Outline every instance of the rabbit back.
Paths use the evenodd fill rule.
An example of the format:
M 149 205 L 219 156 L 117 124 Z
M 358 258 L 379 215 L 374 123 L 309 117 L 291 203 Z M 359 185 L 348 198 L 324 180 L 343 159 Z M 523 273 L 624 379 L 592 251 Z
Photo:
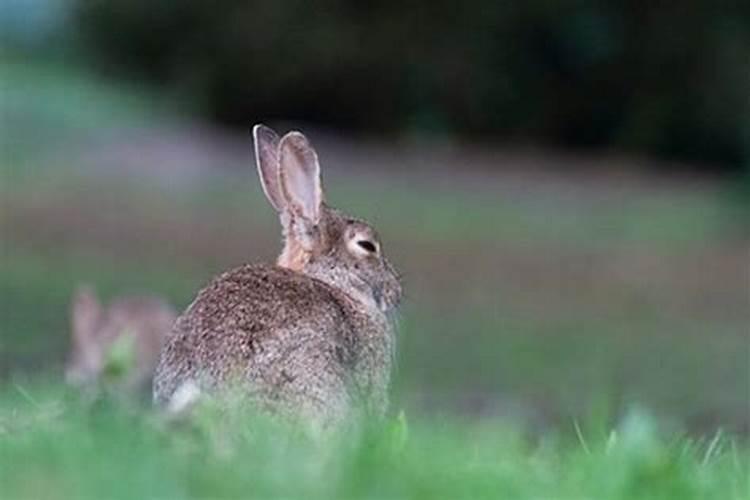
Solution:
M 282 268 L 262 265 L 245 265 L 220 275 L 198 294 L 196 299 L 176 322 L 163 350 L 154 381 L 154 398 L 157 403 L 167 403 L 178 388 L 186 382 L 195 383 L 204 391 L 216 391 L 227 387 L 230 382 L 239 381 L 260 406 L 304 415 L 311 414 L 334 420 L 346 417 L 353 407 L 384 399 L 390 365 L 392 341 L 378 315 L 365 310 L 344 293 L 314 278 Z

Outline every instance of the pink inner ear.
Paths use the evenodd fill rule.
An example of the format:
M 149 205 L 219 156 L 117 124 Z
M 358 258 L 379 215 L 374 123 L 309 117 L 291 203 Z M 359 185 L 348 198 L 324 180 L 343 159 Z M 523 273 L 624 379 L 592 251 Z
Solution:
M 291 132 L 282 139 L 280 146 L 280 161 L 282 186 L 287 200 L 299 215 L 316 224 L 319 220 L 322 197 L 319 174 L 319 166 L 316 154 L 303 135 L 297 132 Z

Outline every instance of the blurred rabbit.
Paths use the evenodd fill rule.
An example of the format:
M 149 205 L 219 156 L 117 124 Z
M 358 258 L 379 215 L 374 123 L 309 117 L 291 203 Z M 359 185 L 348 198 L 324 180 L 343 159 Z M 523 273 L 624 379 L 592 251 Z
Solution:
M 156 298 L 136 296 L 117 298 L 106 309 L 99 302 L 93 291 L 87 287 L 80 287 L 74 295 L 71 305 L 72 346 L 66 369 L 66 381 L 72 385 L 89 386 L 102 382 L 108 377 L 119 386 L 135 390 L 147 388 L 151 382 L 160 351 L 177 315 L 171 306 Z
M 257 166 L 265 196 L 279 215 L 285 244 L 276 265 L 245 265 L 223 273 L 208 284 L 176 322 L 161 355 L 154 381 L 154 401 L 171 407 L 175 400 L 184 400 L 184 394 L 219 393 L 239 382 L 239 390 L 261 408 L 305 418 L 324 425 L 345 420 L 356 412 L 383 415 L 387 409 L 389 380 L 395 344 L 393 318 L 402 293 L 398 275 L 384 256 L 377 232 L 368 224 L 328 206 L 324 200 L 317 154 L 302 133 L 292 131 L 280 139 L 273 130 L 258 124 L 253 130 Z

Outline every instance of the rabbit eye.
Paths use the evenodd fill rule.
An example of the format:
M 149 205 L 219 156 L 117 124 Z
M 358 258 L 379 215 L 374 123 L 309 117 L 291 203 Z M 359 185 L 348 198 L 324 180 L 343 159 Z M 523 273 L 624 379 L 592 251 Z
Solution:
M 360 247 L 369 252 L 372 253 L 376 252 L 376 247 L 372 242 L 365 240 L 361 240 L 357 241 L 357 243 Z

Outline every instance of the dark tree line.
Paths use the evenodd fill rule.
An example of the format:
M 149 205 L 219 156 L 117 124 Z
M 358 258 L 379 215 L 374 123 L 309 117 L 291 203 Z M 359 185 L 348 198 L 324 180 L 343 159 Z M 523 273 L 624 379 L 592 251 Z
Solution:
M 607 147 L 734 169 L 750 162 L 750 2 L 729 3 L 689 0 L 677 2 L 625 0 L 606 1 L 492 0 L 445 2 L 424 0 L 351 2 L 342 0 L 302 1 L 111 0 L 99 2 L 81 0 L 77 10 L 78 28 L 103 63 L 144 75 L 186 94 L 210 116 L 223 123 L 246 125 L 258 118 L 304 119 L 350 130 L 395 133 L 412 130 L 459 136 L 463 134 L 575 147 Z

